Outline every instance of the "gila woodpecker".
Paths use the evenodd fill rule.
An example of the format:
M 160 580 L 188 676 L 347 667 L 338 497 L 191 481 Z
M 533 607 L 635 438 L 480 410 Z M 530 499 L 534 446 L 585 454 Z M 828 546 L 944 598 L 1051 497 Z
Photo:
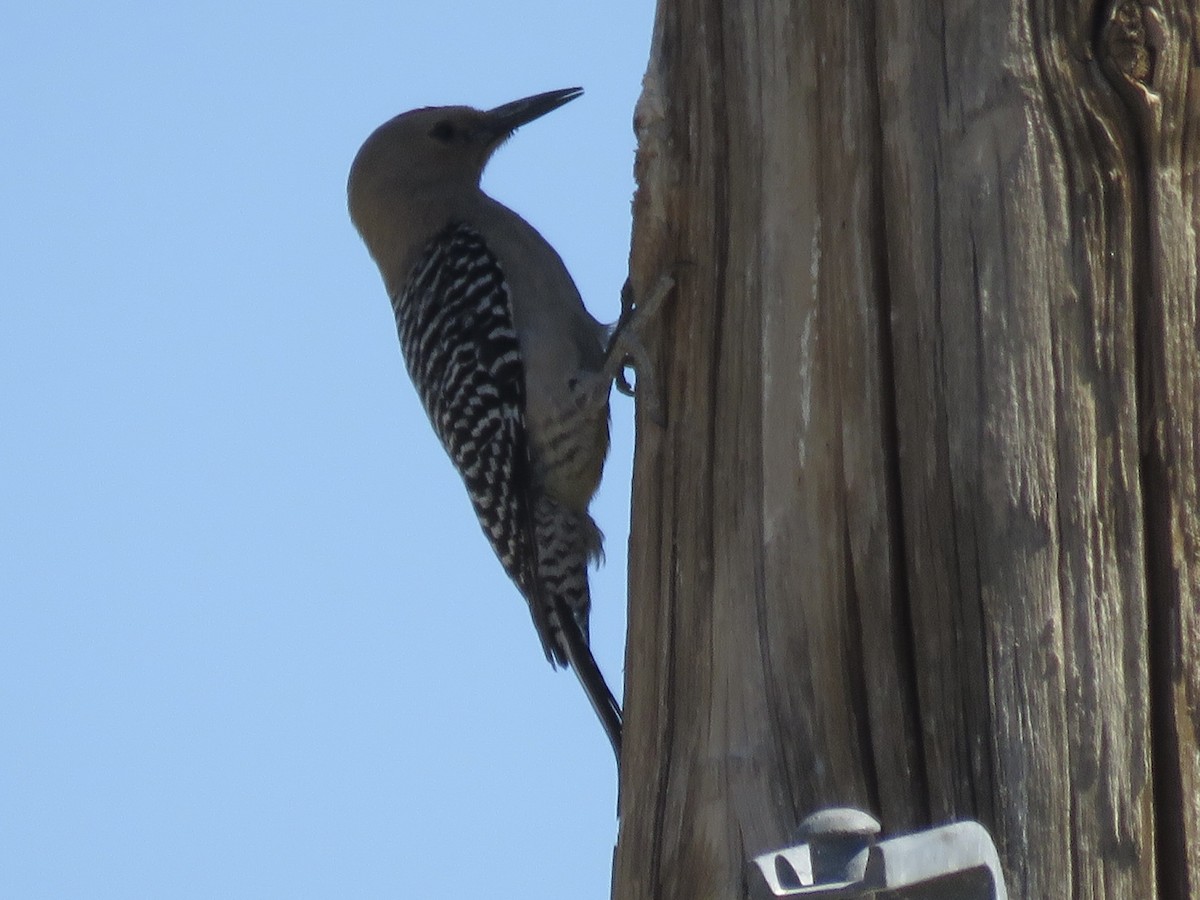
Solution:
M 572 87 L 525 98 L 486 111 L 462 106 L 417 109 L 397 116 L 379 127 L 364 143 L 351 166 L 348 184 L 349 214 L 380 271 L 395 314 L 404 361 L 433 427 L 463 480 L 479 521 L 502 565 L 526 601 L 550 664 L 573 668 L 620 758 L 621 711 L 589 649 L 587 564 L 600 556 L 602 536 L 587 510 L 599 482 L 609 443 L 609 392 L 624 361 L 635 352 L 589 314 L 559 255 L 529 223 L 481 191 L 480 178 L 490 156 L 517 128 L 580 96 L 582 89 Z

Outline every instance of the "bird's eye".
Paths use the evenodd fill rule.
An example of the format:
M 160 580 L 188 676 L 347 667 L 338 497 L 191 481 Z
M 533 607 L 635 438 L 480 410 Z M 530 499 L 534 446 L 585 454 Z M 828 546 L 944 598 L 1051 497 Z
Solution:
M 430 136 L 444 143 L 451 143 L 455 138 L 457 133 L 453 124 L 448 121 L 444 120 L 437 123 L 429 132 Z

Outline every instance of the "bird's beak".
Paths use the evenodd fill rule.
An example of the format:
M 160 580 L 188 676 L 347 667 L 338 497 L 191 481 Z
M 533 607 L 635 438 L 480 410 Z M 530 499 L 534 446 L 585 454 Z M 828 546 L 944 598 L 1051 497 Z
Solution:
M 510 135 L 518 128 L 558 108 L 583 94 L 583 88 L 574 87 L 546 92 L 510 102 L 488 111 L 487 117 L 497 139 L 502 140 Z

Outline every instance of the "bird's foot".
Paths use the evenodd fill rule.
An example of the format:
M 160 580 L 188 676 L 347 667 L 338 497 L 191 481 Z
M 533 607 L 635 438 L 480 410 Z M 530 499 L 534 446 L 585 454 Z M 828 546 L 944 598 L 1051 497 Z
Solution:
M 622 309 L 620 317 L 614 328 L 606 350 L 605 375 L 616 384 L 617 390 L 626 395 L 639 397 L 650 418 L 660 426 L 665 424 L 661 392 L 653 375 L 651 361 L 644 342 L 644 332 L 657 315 L 675 283 L 672 276 L 664 275 L 642 303 L 635 300 L 631 284 L 628 279 L 621 291 Z M 629 382 L 626 372 L 631 367 L 636 374 L 636 387 Z

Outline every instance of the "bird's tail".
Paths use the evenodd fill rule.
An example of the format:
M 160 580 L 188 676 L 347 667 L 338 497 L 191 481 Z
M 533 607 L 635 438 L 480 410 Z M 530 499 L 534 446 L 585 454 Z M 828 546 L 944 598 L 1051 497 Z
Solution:
M 622 711 L 606 682 L 580 629 L 569 622 L 558 631 L 559 643 L 570 667 L 575 673 L 602 725 L 611 743 L 618 762 L 621 757 L 622 727 Z
M 590 597 L 587 575 L 588 562 L 599 556 L 601 535 L 587 512 L 575 512 L 547 496 L 538 499 L 534 516 L 538 551 L 537 596 L 531 599 L 531 612 L 548 656 L 553 664 L 569 666 L 575 673 L 609 738 L 619 762 L 621 745 L 622 715 L 621 710 L 590 650 L 588 628 Z

